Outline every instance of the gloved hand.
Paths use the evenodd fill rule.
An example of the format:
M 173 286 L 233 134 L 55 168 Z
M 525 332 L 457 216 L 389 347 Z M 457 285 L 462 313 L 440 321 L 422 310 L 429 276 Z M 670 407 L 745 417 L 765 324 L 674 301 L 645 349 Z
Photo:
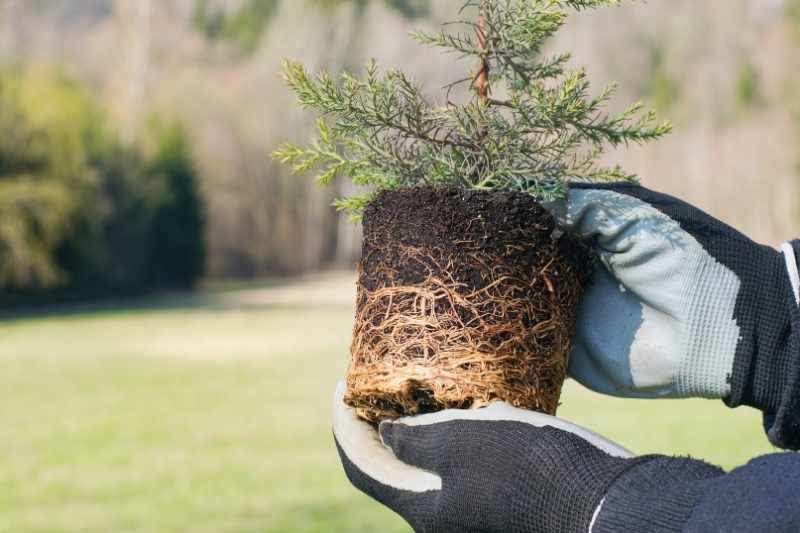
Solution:
M 401 515 L 418 532 L 430 533 L 469 532 L 536 533 L 587 532 L 607 489 L 619 475 L 646 459 L 632 458 L 630 452 L 582 428 L 548 415 L 518 409 L 499 402 L 482 409 L 446 411 L 381 423 L 378 434 L 372 426 L 356 418 L 354 411 L 343 403 L 344 386 L 341 382 L 334 397 L 334 436 L 346 474 L 355 486 Z
M 694 397 L 727 398 L 730 404 L 747 403 L 769 412 L 777 409 L 788 373 L 781 370 L 787 365 L 790 308 L 796 305 L 796 262 L 788 246 L 788 258 L 772 248 L 756 244 L 747 237 L 685 202 L 631 183 L 608 184 L 576 184 L 570 187 L 568 202 L 549 206 L 562 228 L 589 240 L 603 267 L 598 268 L 580 306 L 568 373 L 587 387 L 606 394 L 629 397 Z M 795 269 L 793 277 L 787 274 L 787 267 Z

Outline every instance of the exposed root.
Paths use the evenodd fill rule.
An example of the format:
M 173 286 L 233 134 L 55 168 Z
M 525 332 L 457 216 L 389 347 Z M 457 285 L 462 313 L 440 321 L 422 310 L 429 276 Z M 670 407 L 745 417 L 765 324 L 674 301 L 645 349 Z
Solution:
M 478 242 L 457 242 L 457 251 L 387 243 L 370 251 L 379 253 L 380 261 L 362 260 L 357 293 L 357 308 L 345 400 L 362 418 L 371 422 L 443 409 L 482 406 L 497 398 L 519 407 L 555 414 L 565 375 L 576 306 L 583 286 L 579 275 L 557 251 L 557 245 L 542 246 L 542 241 L 515 244 L 505 250 L 503 255 L 533 259 L 528 266 L 486 252 Z M 416 272 L 421 282 L 401 283 L 402 270 Z M 454 270 L 462 273 L 459 280 L 453 277 Z

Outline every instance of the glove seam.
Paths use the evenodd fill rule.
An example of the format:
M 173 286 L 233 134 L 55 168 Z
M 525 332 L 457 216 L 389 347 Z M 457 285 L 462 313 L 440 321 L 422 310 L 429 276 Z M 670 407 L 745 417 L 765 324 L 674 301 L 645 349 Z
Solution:
M 787 271 L 794 298 L 796 304 L 800 306 L 800 272 L 798 269 L 797 259 L 795 253 L 794 248 L 791 243 L 787 242 L 782 245 L 781 250 L 784 257 Z

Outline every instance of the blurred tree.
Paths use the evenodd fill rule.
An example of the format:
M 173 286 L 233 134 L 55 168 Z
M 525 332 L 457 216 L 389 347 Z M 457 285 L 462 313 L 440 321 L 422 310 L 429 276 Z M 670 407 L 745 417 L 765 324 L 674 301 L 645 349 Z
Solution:
M 105 117 L 90 101 L 85 91 L 58 73 L 43 67 L 0 75 L 0 177 L 0 304 L 29 301 L 135 293 L 162 287 L 189 288 L 203 272 L 205 260 L 203 209 L 188 142 L 181 128 L 175 125 L 152 130 L 153 146 L 151 157 L 141 146 L 123 144 L 107 124 Z
M 114 139 L 108 139 L 93 151 L 92 163 L 99 177 L 98 183 L 89 201 L 84 202 L 71 231 L 58 251 L 58 261 L 69 279 L 63 290 L 71 296 L 98 296 L 114 291 L 128 293 L 147 289 L 151 264 L 158 259 L 153 252 L 152 237 L 155 213 L 166 191 L 162 181 L 144 171 L 145 161 L 136 149 L 122 145 Z
M 387 5 L 409 18 L 414 18 L 426 16 L 430 13 L 430 0 L 384 0 Z
M 786 16 L 790 22 L 794 27 L 795 31 L 800 31 L 800 0 L 786 0 L 784 7 Z
M 0 183 L 0 287 L 11 286 L 50 286 L 61 280 L 61 273 L 53 260 L 52 253 L 66 232 L 67 227 L 65 223 L 72 209 L 68 193 L 61 184 L 37 180 L 29 177 L 18 176 L 14 179 L 3 176 Z
M 740 111 L 764 103 L 764 97 L 762 93 L 760 75 L 756 66 L 750 60 L 746 60 L 741 64 L 736 86 L 736 106 Z
M 213 9 L 209 4 L 208 0 L 196 0 L 192 22 L 195 29 L 204 35 L 208 40 L 215 40 L 222 37 L 225 24 L 225 12 L 221 9 Z
M 430 0 L 379 0 L 388 7 L 408 18 L 414 18 L 423 17 L 429 15 L 431 7 Z M 358 12 L 362 13 L 371 0 L 309 0 L 326 9 L 336 8 L 345 4 L 354 4 L 358 8 Z
M 92 130 L 92 114 L 85 96 L 64 78 L 42 69 L 30 69 L 23 75 L 6 72 L 0 76 L 0 128 L 4 134 L 0 138 L 0 287 L 50 287 L 63 281 L 63 273 L 55 261 L 54 252 L 68 233 L 81 198 L 92 185 L 95 176 L 87 163 L 86 147 L 97 132 Z
M 678 83 L 671 74 L 668 68 L 665 55 L 665 51 L 661 43 L 653 41 L 648 41 L 647 46 L 649 54 L 649 75 L 646 80 L 643 92 L 646 98 L 651 101 L 653 106 L 661 112 L 667 112 L 675 103 L 679 97 L 679 90 Z
M 82 295 L 101 295 L 111 292 L 133 293 L 158 288 L 190 288 L 203 273 L 205 260 L 204 224 L 202 203 L 197 185 L 197 177 L 183 130 L 175 125 L 155 130 L 156 154 L 148 160 L 139 149 L 108 139 L 93 155 L 93 164 L 99 174 L 99 183 L 91 204 L 86 205 L 76 227 L 59 251 L 59 259 L 70 280 L 69 291 Z
M 211 0 L 196 0 L 192 19 L 194 28 L 211 41 L 229 41 L 235 43 L 243 54 L 249 54 L 256 50 L 267 27 L 278 7 L 280 0 L 245 0 L 235 8 L 229 8 L 225 5 L 217 5 Z M 380 0 L 384 4 L 408 18 L 426 17 L 430 12 L 430 0 Z M 362 14 L 371 0 L 306 0 L 311 4 L 326 9 L 333 9 L 346 4 L 356 5 L 357 13 Z
M 246 0 L 238 9 L 227 10 L 223 7 L 214 7 L 209 0 L 196 0 L 193 19 L 194 27 L 210 40 L 224 39 L 235 42 L 243 53 L 251 53 L 257 48 L 267 25 L 278 7 L 279 0 Z
M 183 288 L 190 288 L 204 272 L 206 253 L 204 234 L 205 220 L 202 199 L 198 184 L 198 176 L 190 154 L 189 142 L 182 128 L 172 124 L 160 133 L 157 152 L 149 168 L 149 172 L 163 180 L 166 191 L 154 215 L 152 252 L 157 260 L 152 262 L 150 277 L 153 285 Z

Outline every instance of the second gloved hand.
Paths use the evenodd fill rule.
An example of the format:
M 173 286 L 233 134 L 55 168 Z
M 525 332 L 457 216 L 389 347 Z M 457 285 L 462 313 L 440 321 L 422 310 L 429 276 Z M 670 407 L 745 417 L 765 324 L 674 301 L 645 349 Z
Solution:
M 769 412 L 776 409 L 787 378 L 781 370 L 787 358 L 791 307 L 796 305 L 784 254 L 755 242 L 686 202 L 630 183 L 611 184 L 577 184 L 571 187 L 567 203 L 550 206 L 562 228 L 588 240 L 602 263 L 581 303 L 569 369 L 570 375 L 593 390 L 612 395 L 632 397 L 702 397 L 728 399 L 732 405 L 749 404 Z
M 347 476 L 355 486 L 401 515 L 419 533 L 538 533 L 587 532 L 609 486 L 624 472 L 649 458 L 632 458 L 629 452 L 586 430 L 555 417 L 514 408 L 507 404 L 497 403 L 483 409 L 453 410 L 381 423 L 379 436 L 372 426 L 356 418 L 354 411 L 343 403 L 344 384 L 340 384 L 334 399 L 334 435 Z

